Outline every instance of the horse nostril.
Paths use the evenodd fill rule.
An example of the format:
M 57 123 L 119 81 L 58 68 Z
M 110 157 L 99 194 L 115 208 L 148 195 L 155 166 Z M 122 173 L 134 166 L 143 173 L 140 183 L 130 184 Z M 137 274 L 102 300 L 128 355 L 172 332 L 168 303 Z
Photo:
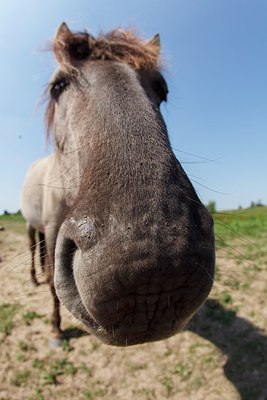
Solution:
M 73 271 L 73 262 L 75 254 L 78 249 L 78 247 L 75 242 L 71 239 L 64 236 L 60 238 L 58 245 L 60 245 L 56 248 L 58 248 L 57 257 L 60 257 L 60 263 L 65 269 L 65 273 L 68 274 L 73 274 L 72 269 Z
M 73 255 L 78 248 L 77 244 L 71 239 L 69 238 L 65 238 L 65 239 L 63 246 L 64 244 L 64 248 L 66 252 L 67 253 L 71 254 Z

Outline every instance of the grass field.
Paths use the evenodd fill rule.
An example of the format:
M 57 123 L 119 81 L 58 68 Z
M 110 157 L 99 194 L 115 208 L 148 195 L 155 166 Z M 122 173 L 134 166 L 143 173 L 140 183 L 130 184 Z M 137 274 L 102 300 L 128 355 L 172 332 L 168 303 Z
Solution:
M 267 207 L 257 207 L 250 209 L 214 214 L 217 252 L 217 270 L 214 288 L 208 300 L 184 332 L 164 341 L 126 348 L 115 348 L 104 345 L 95 338 L 82 331 L 80 326 L 66 310 L 62 310 L 64 328 L 71 338 L 65 341 L 62 347 L 54 349 L 49 347 L 50 329 L 49 322 L 51 307 L 50 294 L 45 284 L 36 288 L 31 285 L 29 272 L 30 262 L 24 223 L 21 215 L 0 217 L 0 225 L 6 229 L 0 232 L 0 288 L 0 400 L 96 399 L 113 400 L 125 399 L 148 400 L 158 399 L 195 400 L 262 400 L 267 399 L 267 308 L 266 304 L 267 286 Z
M 216 237 L 219 244 L 220 240 L 228 242 L 232 239 L 251 238 L 257 239 L 261 237 L 266 237 L 267 231 L 267 207 L 257 207 L 241 210 L 228 212 L 224 212 L 214 214 Z

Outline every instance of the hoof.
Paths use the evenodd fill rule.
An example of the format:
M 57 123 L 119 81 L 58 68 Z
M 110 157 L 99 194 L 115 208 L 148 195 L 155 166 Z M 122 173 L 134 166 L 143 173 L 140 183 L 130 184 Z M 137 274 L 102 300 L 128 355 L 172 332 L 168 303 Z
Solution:
M 56 338 L 52 337 L 51 339 L 50 337 L 48 344 L 49 342 L 49 347 L 53 349 L 57 348 L 62 347 L 64 341 L 63 338 Z

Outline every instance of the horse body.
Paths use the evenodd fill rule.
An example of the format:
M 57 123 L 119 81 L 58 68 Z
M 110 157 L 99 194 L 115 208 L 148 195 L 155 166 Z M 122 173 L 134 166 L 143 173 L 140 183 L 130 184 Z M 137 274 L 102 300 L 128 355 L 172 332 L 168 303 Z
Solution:
M 47 169 L 51 159 L 51 155 L 41 159 L 34 162 L 30 167 L 26 176 L 23 186 L 21 196 L 21 210 L 22 214 L 26 220 L 29 225 L 36 230 L 44 233 L 44 227 L 42 214 L 43 212 L 43 201 L 45 180 Z
M 51 182 L 43 192 L 42 220 L 46 238 L 48 264 L 52 266 L 50 284 L 55 302 L 53 318 L 53 330 L 56 335 L 61 335 L 57 296 L 70 312 L 87 326 L 89 330 L 106 343 L 122 346 L 163 339 L 180 331 L 205 300 L 212 286 L 214 270 L 214 239 L 212 218 L 201 202 L 171 148 L 166 127 L 160 112 L 160 105 L 167 97 L 167 85 L 159 70 L 159 40 L 158 36 L 147 42 L 142 41 L 129 32 L 115 31 L 96 39 L 87 33 L 74 34 L 63 23 L 53 41 L 53 48 L 58 64 L 58 69 L 49 86 L 50 98 L 47 110 L 48 127 L 53 130 L 55 149 L 54 161 L 57 166 L 59 187 L 64 189 L 51 189 Z
M 25 219 L 31 252 L 32 259 L 31 266 L 31 280 L 37 286 L 39 283 L 36 277 L 35 265 L 36 237 L 36 231 L 39 235 L 40 255 L 40 264 L 44 273 L 46 250 L 46 240 L 50 243 L 50 249 L 55 248 L 57 233 L 59 229 L 61 221 L 61 216 L 67 210 L 64 195 L 55 153 L 34 162 L 30 167 L 27 173 L 22 187 L 20 205 L 21 212 Z M 49 283 L 51 273 L 48 273 L 47 279 Z M 45 241 L 45 231 L 46 230 L 47 237 Z

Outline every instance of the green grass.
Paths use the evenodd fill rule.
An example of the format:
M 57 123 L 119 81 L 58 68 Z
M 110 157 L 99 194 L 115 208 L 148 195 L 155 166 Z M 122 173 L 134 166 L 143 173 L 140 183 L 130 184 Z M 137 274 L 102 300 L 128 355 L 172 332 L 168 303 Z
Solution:
M 14 304 L 4 303 L 0 305 L 0 332 L 4 334 L 6 336 L 10 334 L 14 326 L 14 318 L 20 307 L 18 304 Z
M 35 388 L 34 394 L 28 399 L 31 400 L 45 400 L 44 395 L 43 397 L 42 390 L 38 388 L 36 390 Z
M 166 392 L 166 396 L 169 397 L 173 395 L 175 391 L 174 388 L 174 383 L 172 378 L 168 376 L 166 376 L 161 379 L 162 386 L 163 385 L 165 388 Z
M 41 371 L 41 370 L 45 368 L 45 364 L 46 364 L 45 360 L 44 360 L 37 358 L 33 360 L 32 363 L 32 368 L 36 369 Z
M 179 363 L 177 364 L 176 364 L 173 370 L 173 373 L 179 375 L 182 381 L 186 381 L 187 380 L 191 377 L 192 373 L 192 370 L 190 366 L 185 363 Z
M 215 226 L 216 249 L 221 250 L 224 257 L 235 261 L 240 271 L 242 270 L 244 274 L 248 277 L 247 285 L 256 273 L 262 270 L 267 270 L 267 207 L 257 207 L 248 209 L 232 211 L 222 212 L 213 214 Z M 236 290 L 240 288 L 238 281 L 232 278 L 227 280 L 229 284 L 225 281 L 226 286 Z M 216 278 L 217 282 L 222 279 L 221 271 L 217 271 Z M 226 300 L 224 297 L 223 302 L 224 304 Z
M 98 388 L 92 388 L 88 389 L 83 392 L 84 398 L 87 400 L 95 400 L 96 398 L 100 398 L 106 395 L 106 389 L 104 387 L 100 387 Z
M 64 340 L 62 344 L 62 350 L 67 353 L 73 351 L 74 349 L 74 347 L 72 347 L 69 340 Z
M 223 244 L 224 240 L 227 241 L 234 238 L 241 239 L 245 237 L 254 238 L 267 235 L 267 207 L 257 207 L 241 210 L 220 212 L 213 214 L 215 225 L 215 234 L 218 245 Z
M 21 387 L 22 386 L 27 386 L 27 384 L 29 380 L 31 374 L 30 370 L 26 369 L 23 370 L 15 371 L 14 375 L 11 380 L 11 384 L 15 386 Z
M 20 213 L 16 213 L 18 214 L 4 215 L 0 215 L 0 226 L 4 228 L 7 231 L 11 231 L 15 233 L 22 234 L 26 234 L 25 221 L 23 217 Z M 6 232 L 4 231 L 5 232 L 0 232 L 2 235 Z
M 39 314 L 34 311 L 28 311 L 24 313 L 23 316 L 22 315 L 24 321 L 27 326 L 31 325 L 34 320 L 37 319 L 43 318 L 43 315 Z
M 258 237 L 259 234 L 267 235 L 267 207 L 256 207 L 240 210 L 227 211 L 221 212 L 217 212 L 213 214 L 215 225 L 215 230 L 216 236 L 219 240 L 219 238 L 228 240 L 232 238 L 237 238 L 243 235 L 250 237 Z M 15 222 L 20 223 L 24 223 L 25 221 L 22 215 L 18 212 L 19 213 L 8 215 L 0 215 L 0 222 L 6 222 L 10 223 Z
M 28 343 L 24 341 L 19 341 L 18 346 L 19 350 L 23 352 L 37 351 L 35 347 L 31 344 Z
M 8 221 L 21 222 L 25 222 L 25 220 L 20 212 L 16 212 L 18 213 L 8 215 L 2 214 L 4 215 L 0 215 L 0 222 L 3 221 Z
M 220 295 L 220 300 L 221 304 L 223 304 L 225 306 L 229 305 L 233 303 L 233 300 L 231 296 L 227 291 L 223 291 Z
M 62 375 L 75 375 L 78 371 L 77 367 L 75 367 L 73 363 L 64 358 L 60 359 L 57 359 L 52 361 L 50 365 L 48 366 L 47 370 L 42 373 L 42 378 L 44 383 L 47 384 L 58 384 L 58 377 Z

